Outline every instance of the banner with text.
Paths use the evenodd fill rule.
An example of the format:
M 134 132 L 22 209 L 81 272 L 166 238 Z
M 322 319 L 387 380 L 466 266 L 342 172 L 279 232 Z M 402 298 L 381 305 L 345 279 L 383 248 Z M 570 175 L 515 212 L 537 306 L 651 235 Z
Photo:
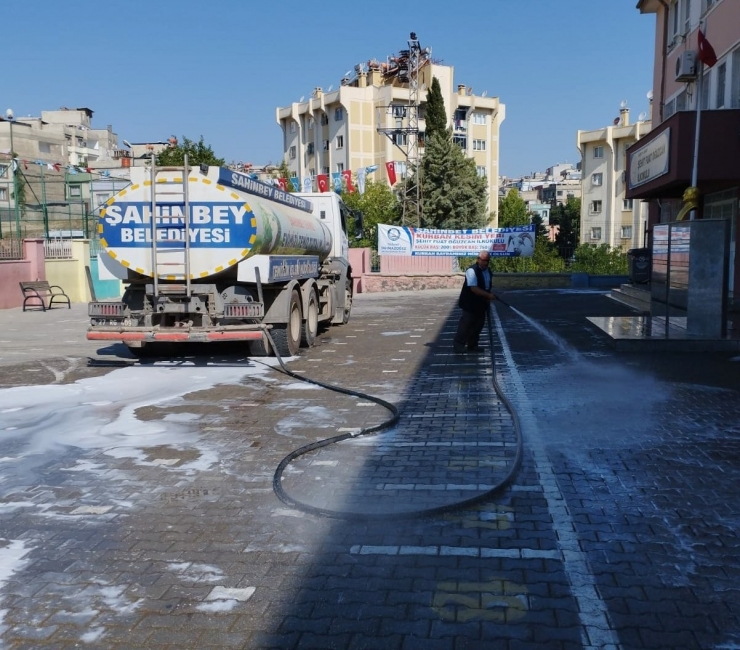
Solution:
M 504 228 L 494 228 L 459 230 L 426 229 L 378 224 L 378 255 L 419 256 L 469 256 L 476 255 L 483 250 L 489 250 L 491 257 L 530 257 L 534 254 L 535 236 L 535 228 L 534 224 Z

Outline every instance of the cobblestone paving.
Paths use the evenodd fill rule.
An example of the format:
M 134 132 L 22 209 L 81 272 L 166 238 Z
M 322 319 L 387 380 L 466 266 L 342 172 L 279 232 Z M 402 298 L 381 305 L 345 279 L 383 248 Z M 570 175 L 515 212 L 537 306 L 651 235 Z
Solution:
M 617 355 L 583 317 L 624 313 L 599 293 L 513 292 L 506 298 L 520 313 L 497 306 L 494 372 L 521 417 L 525 443 L 524 463 L 510 489 L 478 505 L 431 518 L 385 521 L 348 521 L 313 516 L 279 502 L 272 490 L 274 468 L 287 453 L 306 443 L 380 422 L 388 415 L 380 406 L 308 386 L 271 370 L 136 410 L 140 425 L 172 428 L 178 441 L 144 446 L 138 456 L 113 455 L 108 448 L 60 447 L 20 471 L 2 469 L 24 449 L 18 435 L 0 439 L 0 648 L 338 648 L 419 649 L 740 648 L 740 505 L 740 408 L 737 362 L 721 356 Z M 293 371 L 399 403 L 404 417 L 394 431 L 327 448 L 292 463 L 283 483 L 294 497 L 321 506 L 394 513 L 463 498 L 497 478 L 509 457 L 499 443 L 511 441 L 511 422 L 491 391 L 491 359 L 449 355 L 455 326 L 454 291 L 360 297 L 350 325 L 323 333 L 319 346 L 289 364 Z M 218 358 L 226 377 L 241 360 Z

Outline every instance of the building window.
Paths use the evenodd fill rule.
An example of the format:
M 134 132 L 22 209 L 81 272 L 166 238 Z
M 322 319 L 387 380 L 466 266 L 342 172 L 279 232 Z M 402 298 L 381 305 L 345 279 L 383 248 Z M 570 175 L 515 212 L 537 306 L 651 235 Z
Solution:
M 600 240 L 601 238 L 601 227 L 592 227 L 590 230 L 590 239 L 593 240 Z
M 77 184 L 69 184 L 69 198 L 80 198 L 82 195 L 81 186 Z
M 486 168 L 485 166 L 476 166 L 476 172 L 478 177 L 485 178 L 487 177 Z
M 328 125 L 329 121 L 328 116 L 326 113 L 322 113 L 320 120 L 320 124 L 324 126 L 327 125 Z
M 593 152 L 593 157 L 596 158 L 603 158 L 604 154 L 604 150 L 603 146 L 595 146 Z
M 291 146 L 289 150 L 289 156 L 291 159 L 295 159 L 296 157 L 296 148 L 295 146 Z
M 309 174 L 312 178 L 313 177 L 317 174 L 315 174 L 315 169 L 311 168 L 309 168 Z
M 481 139 L 474 139 L 473 142 L 473 150 L 478 151 L 485 151 L 486 149 L 486 141 Z
M 5 201 L 9 200 L 8 199 L 7 194 L 7 189 L 4 187 L 0 187 L 0 200 Z
M 453 142 L 458 145 L 463 149 L 465 150 L 467 147 L 467 138 L 464 136 L 454 135 L 453 138 Z
M 602 208 L 602 201 L 600 200 L 595 200 L 590 202 L 590 213 L 592 214 L 596 214 L 601 212 Z
M 405 178 L 407 173 L 407 167 L 406 162 L 400 161 L 395 161 L 395 168 L 397 175 L 401 178 Z
M 557 189 L 556 194 L 558 197 L 562 197 L 563 195 L 563 190 L 558 190 Z
M 708 11 L 715 3 L 715 0 L 704 0 L 704 12 Z
M 485 125 L 487 122 L 487 117 L 485 113 L 475 112 L 472 116 L 472 120 L 473 124 L 481 125 Z
M 51 143 L 45 142 L 41 142 L 41 140 L 38 144 L 40 154 L 41 153 L 51 153 Z
M 307 153 L 310 155 L 314 154 L 314 146 L 315 146 L 313 142 L 309 142 L 307 146 Z
M 322 166 L 322 173 L 324 174 L 328 174 L 330 173 L 330 169 L 328 166 L 324 166 L 323 168 Z
M 724 107 L 725 103 L 726 77 L 726 62 L 722 62 L 717 68 L 716 83 L 716 108 L 719 109 Z
M 621 226 L 620 235 L 621 239 L 632 239 L 632 226 Z
M 337 163 L 337 172 L 341 172 L 340 173 L 344 171 L 344 164 L 340 162 L 341 163 Z
M 688 34 L 690 30 L 691 22 L 690 24 L 691 12 L 691 0 L 682 0 L 683 6 L 683 14 L 684 26 L 683 33 Z
M 290 131 L 291 133 L 295 133 L 297 129 L 297 124 L 295 121 L 291 121 L 290 126 Z
M 1 165 L 0 163 L 0 178 L 6 177 L 8 169 L 8 165 Z
M 595 186 L 601 186 L 603 183 L 603 174 L 601 173 L 596 173 L 592 174 L 592 185 Z
M 334 121 L 342 121 L 344 118 L 344 113 L 343 108 L 339 107 L 335 109 L 334 114 Z
M 307 121 L 307 128 L 309 129 L 313 129 L 314 127 L 314 119 L 313 117 L 309 117 Z
M 688 107 L 687 92 L 683 89 L 676 98 L 676 112 L 681 111 L 686 111 Z
M 731 77 L 731 86 L 730 93 L 731 91 L 730 108 L 740 108 L 740 48 L 733 50 L 731 60 L 732 58 Z
M 323 149 L 324 151 L 328 151 L 329 149 L 329 140 L 323 140 Z
M 623 211 L 632 211 L 633 209 L 633 200 L 631 199 L 624 199 L 623 202 Z
M 344 147 L 344 139 L 343 135 L 338 135 L 337 138 L 337 149 L 340 149 Z
M 393 117 L 398 118 L 405 118 L 407 115 L 407 107 L 402 105 L 392 105 L 392 113 Z
M 403 132 L 397 132 L 393 134 L 393 141 L 395 145 L 403 146 L 407 144 L 407 134 Z

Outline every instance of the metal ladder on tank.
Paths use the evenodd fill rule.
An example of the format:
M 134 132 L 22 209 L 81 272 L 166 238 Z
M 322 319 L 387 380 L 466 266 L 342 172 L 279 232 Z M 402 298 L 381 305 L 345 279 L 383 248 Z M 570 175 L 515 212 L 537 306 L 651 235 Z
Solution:
M 155 300 L 160 296 L 159 275 L 167 275 L 165 267 L 172 266 L 182 267 L 184 272 L 185 286 L 187 298 L 191 298 L 190 257 L 190 217 L 188 183 L 190 169 L 187 155 L 184 156 L 184 167 L 172 166 L 157 167 L 154 157 L 152 158 L 151 173 L 151 210 L 152 264 L 154 295 Z M 178 227 L 183 228 L 182 246 L 174 247 L 167 247 L 167 252 L 175 252 L 180 251 L 182 255 L 182 261 L 161 261 L 158 246 L 158 234 L 161 230 L 174 228 L 171 223 L 165 223 L 164 219 L 172 219 L 157 214 L 158 199 L 165 196 L 178 199 L 175 203 L 183 205 L 183 225 Z M 182 177 L 160 182 L 160 174 L 165 172 L 180 172 Z

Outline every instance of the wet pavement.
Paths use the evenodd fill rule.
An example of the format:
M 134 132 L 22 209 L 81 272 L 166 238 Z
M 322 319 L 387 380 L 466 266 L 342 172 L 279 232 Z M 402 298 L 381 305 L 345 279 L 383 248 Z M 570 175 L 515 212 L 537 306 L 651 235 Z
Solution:
M 5 389 L 0 389 L 0 648 L 339 648 L 418 649 L 740 648 L 740 357 L 734 352 L 619 351 L 588 318 L 627 317 L 631 311 L 595 291 L 509 291 L 494 310 L 486 355 L 453 354 L 456 291 L 359 295 L 350 324 L 323 332 L 317 346 L 287 364 L 296 374 L 380 397 L 399 406 L 401 420 L 388 430 L 313 450 L 289 463 L 279 480 L 289 502 L 279 501 L 273 488 L 275 470 L 286 455 L 305 444 L 380 424 L 390 415 L 378 404 L 299 381 L 227 347 L 194 350 L 170 363 L 135 363 L 123 348 L 84 342 L 85 312 L 62 310 L 32 315 L 0 310 L 0 368 Z M 12 343 L 33 333 L 36 343 Z

